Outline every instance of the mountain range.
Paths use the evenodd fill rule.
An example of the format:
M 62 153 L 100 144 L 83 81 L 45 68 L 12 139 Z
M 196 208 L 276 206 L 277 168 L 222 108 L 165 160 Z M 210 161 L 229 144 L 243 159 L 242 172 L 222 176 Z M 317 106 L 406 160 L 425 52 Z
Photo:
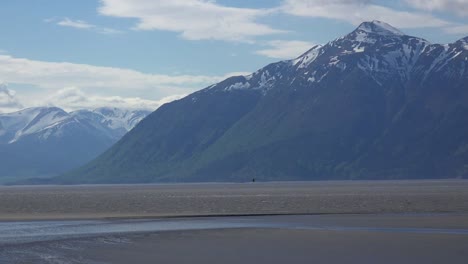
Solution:
M 36 107 L 5 114 L 0 114 L 0 179 L 16 179 L 26 177 L 40 177 L 55 176 L 66 171 L 84 164 L 99 155 L 117 141 L 147 115 L 150 111 L 138 110 L 125 110 L 114 108 L 100 108 L 93 110 L 77 110 L 69 113 L 57 107 Z
M 232 77 L 176 101 L 164 105 L 151 114 L 107 151 L 85 166 L 54 179 L 54 183 L 120 183 L 224 181 L 278 180 L 390 179 L 447 178 L 468 178 L 468 37 L 447 45 L 433 44 L 421 38 L 410 36 L 383 22 L 373 21 L 363 23 L 351 33 L 323 45 L 316 45 L 296 59 L 273 63 L 247 76 Z

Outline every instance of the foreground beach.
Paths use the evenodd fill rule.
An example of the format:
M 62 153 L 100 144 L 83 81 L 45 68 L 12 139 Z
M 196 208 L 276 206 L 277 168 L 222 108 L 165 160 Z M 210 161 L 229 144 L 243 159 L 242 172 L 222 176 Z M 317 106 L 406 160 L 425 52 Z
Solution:
M 308 263 L 466 263 L 468 240 L 468 214 L 391 214 L 373 215 L 366 215 L 267 216 L 247 217 L 229 217 L 189 218 L 158 220 L 67 221 L 14 223 L 9 232 L 3 229 L 9 225 L 5 222 L 0 224 L 0 263 L 68 264 L 87 263 L 113 264 L 142 263 Z M 16 233 L 21 235 L 14 237 L 10 235 Z
M 289 183 L 145 185 L 99 186 L 34 186 L 0 187 L 0 263 L 70 264 L 85 263 L 93 264 L 128 263 L 361 263 L 466 263 L 468 256 L 468 182 L 460 180 L 442 181 L 329 182 Z
M 319 230 L 297 229 L 273 229 L 233 229 L 175 232 L 170 232 L 154 235 L 134 237 L 129 245 L 112 246 L 84 250 L 89 258 L 111 263 L 132 263 L 133 259 L 140 263 L 279 263 L 419 263 L 465 263 L 468 256 L 466 249 L 468 245 L 468 235 L 407 233 L 370 231 L 366 230 Z M 351 218 L 343 217 L 345 221 Z

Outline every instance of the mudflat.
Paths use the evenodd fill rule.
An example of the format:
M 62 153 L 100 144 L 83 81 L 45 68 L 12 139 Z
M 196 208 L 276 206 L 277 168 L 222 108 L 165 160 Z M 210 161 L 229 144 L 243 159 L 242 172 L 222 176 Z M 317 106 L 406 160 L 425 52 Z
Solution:
M 83 252 L 88 258 L 106 263 L 120 264 L 137 263 L 143 264 L 162 263 L 261 263 L 267 264 L 298 263 L 308 264 L 313 263 L 377 263 L 381 264 L 400 263 L 466 263 L 468 241 L 467 237 L 439 234 L 435 235 L 427 234 L 397 234 L 360 231 L 344 233 L 337 231 L 269 229 L 247 229 L 237 230 L 230 229 L 226 230 L 215 230 L 172 232 L 136 237 L 128 245 L 110 246 L 99 248 L 89 248 Z
M 339 214 L 392 213 L 468 212 L 468 180 L 422 180 L 420 181 L 350 181 L 328 182 L 293 182 L 226 184 L 221 183 L 205 184 L 120 185 L 47 186 L 0 186 L 0 220 L 88 219 L 109 218 L 131 218 L 188 216 L 287 214 Z
M 10 227 L 18 232 L 27 231 L 24 237 L 28 242 L 18 240 L 9 235 L 12 231 L 0 234 L 0 263 L 70 264 L 87 263 L 91 264 L 166 263 L 257 263 L 263 264 L 290 263 L 361 263 L 412 263 L 440 263 L 465 264 L 468 256 L 468 214 L 364 214 L 356 215 L 329 215 L 220 217 L 141 220 L 71 221 L 12 223 Z M 0 228 L 9 226 L 9 222 L 0 223 Z
M 460 180 L 415 181 L 299 182 L 226 184 L 105 185 L 63 186 L 22 186 L 0 187 L 0 263 L 70 264 L 85 263 L 115 264 L 138 263 L 316 263 L 466 263 L 468 256 L 468 181 Z

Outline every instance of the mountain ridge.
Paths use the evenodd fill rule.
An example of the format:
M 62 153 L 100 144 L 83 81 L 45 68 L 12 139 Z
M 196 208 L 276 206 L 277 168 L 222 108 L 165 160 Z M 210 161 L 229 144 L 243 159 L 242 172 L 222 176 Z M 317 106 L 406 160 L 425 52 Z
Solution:
M 149 116 L 108 151 L 87 165 L 55 179 L 56 183 L 110 183 L 204 181 L 248 181 L 253 178 L 263 180 L 389 179 L 440 178 L 468 177 L 468 126 L 463 118 L 468 112 L 468 52 L 463 41 L 445 45 L 430 43 L 424 39 L 402 34 L 387 24 L 375 21 L 362 23 L 356 30 L 322 46 L 316 46 L 297 58 L 270 64 L 250 75 L 232 77 L 163 106 Z

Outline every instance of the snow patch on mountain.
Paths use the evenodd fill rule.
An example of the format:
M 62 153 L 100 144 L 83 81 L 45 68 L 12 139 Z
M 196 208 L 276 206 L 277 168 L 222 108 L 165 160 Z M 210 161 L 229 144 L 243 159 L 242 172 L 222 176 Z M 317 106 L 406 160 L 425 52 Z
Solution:
M 359 43 L 356 43 L 360 45 L 363 43 L 370 44 L 374 44 L 378 41 L 375 38 L 369 37 L 368 32 L 361 31 L 357 31 L 356 33 L 355 31 L 355 40 Z
M 468 50 L 468 37 L 464 37 L 466 38 L 463 38 L 456 42 L 458 43 L 462 44 L 460 45 L 464 50 Z
M 1 114 L 0 117 L 0 122 L 4 125 L 0 130 L 0 135 L 4 137 L 3 142 L 7 141 L 8 143 L 12 143 L 18 140 L 22 136 L 33 133 L 39 131 L 46 126 L 48 126 L 53 122 L 51 116 L 47 116 L 48 108 L 37 107 L 39 108 L 30 108 L 19 111 L 13 113 Z M 48 122 L 42 122 L 40 116 L 47 118 Z
M 435 58 L 430 66 L 427 70 L 426 73 L 426 77 L 430 72 L 435 71 L 439 71 L 439 69 L 443 68 L 444 65 L 446 65 L 447 61 L 449 58 L 450 54 L 449 49 L 450 49 L 449 45 L 439 45 L 438 48 L 438 54 Z
M 23 136 L 32 134 L 36 133 L 53 128 L 53 127 L 62 124 L 60 123 L 69 118 L 69 116 L 64 110 L 57 108 L 54 107 L 50 108 L 44 108 L 40 111 L 36 113 L 38 114 L 23 128 L 16 133 L 15 136 L 9 143 L 13 143 L 19 139 Z M 43 137 L 43 139 L 47 139 L 49 137 Z
M 353 49 L 354 53 L 360 53 L 365 51 L 365 46 L 358 45 L 354 45 L 356 46 L 353 46 Z
M 100 108 L 96 108 L 93 112 L 101 114 L 104 117 L 102 122 L 112 129 L 118 129 L 123 128 L 127 131 L 129 131 L 145 117 L 150 113 L 150 111 L 142 110 L 130 110 L 118 108 L 104 107 Z
M 244 82 L 240 82 L 233 84 L 226 88 L 227 91 L 238 89 L 237 90 L 247 89 L 250 88 L 250 84 L 248 82 L 242 83 Z
M 261 74 L 260 79 L 257 86 L 253 88 L 256 89 L 261 90 L 263 94 L 266 94 L 267 93 L 269 89 L 273 87 L 276 81 L 276 76 L 271 74 L 268 70 L 261 72 Z
M 308 51 L 302 55 L 297 58 L 293 60 L 292 59 L 292 64 L 298 68 L 304 68 L 311 64 L 320 54 L 322 45 L 317 45 L 313 47 Z

